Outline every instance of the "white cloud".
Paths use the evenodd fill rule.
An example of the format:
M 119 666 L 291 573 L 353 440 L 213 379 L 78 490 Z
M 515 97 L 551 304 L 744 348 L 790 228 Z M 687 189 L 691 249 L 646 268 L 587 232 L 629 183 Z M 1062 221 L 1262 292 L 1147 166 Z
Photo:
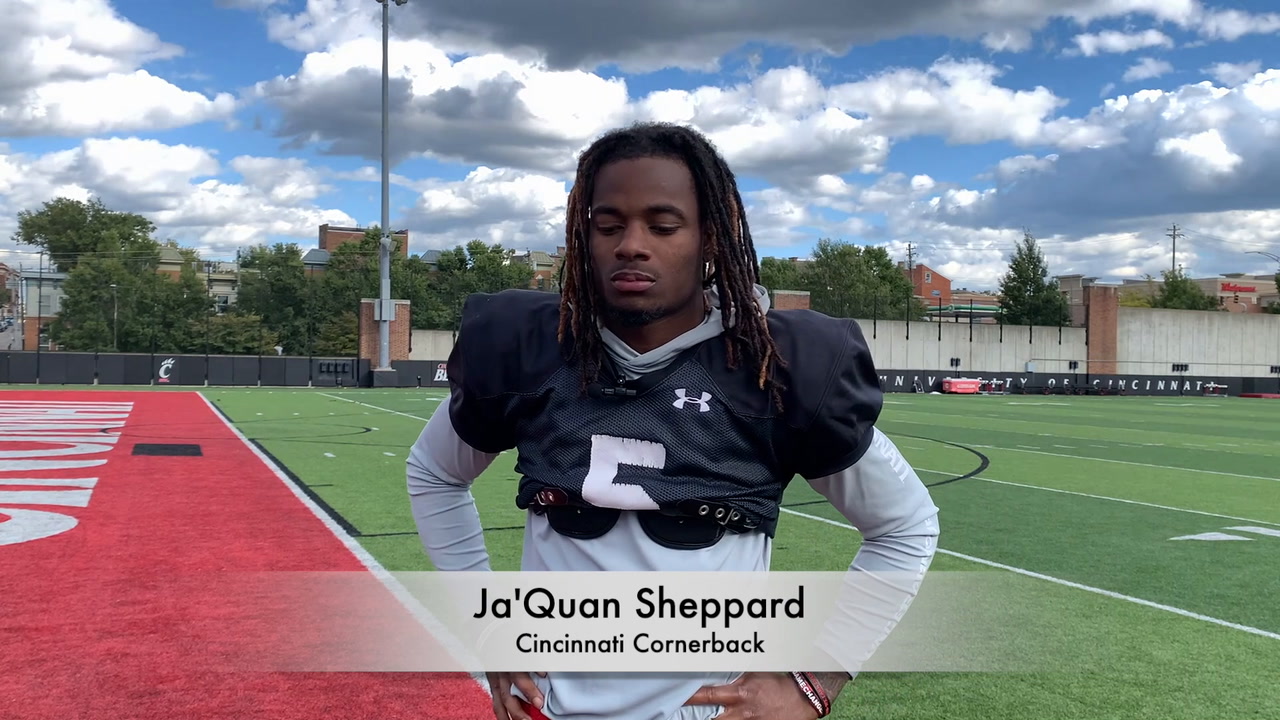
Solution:
M 120 17 L 106 0 L 61 0 L 55 3 L 38 0 L 10 0 L 0 27 L 0 135 L 18 136 L 35 135 L 81 136 L 152 129 L 167 129 L 208 120 L 229 118 L 235 107 L 234 97 L 224 93 L 212 98 L 184 90 L 140 68 L 145 63 L 178 57 L 182 49 Z
M 1173 41 L 1169 36 L 1159 30 L 1149 29 L 1139 32 L 1129 33 L 1113 30 L 1109 30 L 1096 33 L 1085 33 L 1076 35 L 1073 39 L 1075 46 L 1068 54 L 1078 53 L 1087 57 L 1091 57 L 1104 53 L 1126 53 L 1145 48 L 1156 47 L 1173 48 Z
M 1199 177 L 1211 183 L 1221 176 L 1228 176 L 1243 162 L 1243 158 L 1228 147 L 1218 129 L 1214 128 L 1188 136 L 1162 138 L 1156 145 L 1155 151 L 1156 157 L 1175 156 L 1187 164 L 1187 173 Z
M 773 68 L 741 84 L 664 90 L 633 98 L 625 81 L 579 71 L 553 71 L 498 55 L 481 55 L 453 61 L 443 50 L 424 41 L 401 41 L 392 47 L 391 152 L 395 161 L 417 154 L 458 163 L 504 167 L 568 178 L 582 149 L 603 131 L 640 119 L 690 124 L 708 134 L 739 172 L 794 189 L 808 187 L 822 176 L 881 171 L 894 141 L 934 133 L 955 144 L 1007 141 L 1023 146 L 1100 147 L 1115 140 L 1105 129 L 1086 120 L 1055 117 L 1066 101 L 1044 87 L 1016 90 L 999 86 L 1000 68 L 974 60 L 944 58 L 926 69 L 896 68 L 856 81 L 826 86 L 815 74 L 798 67 Z M 360 37 L 308 55 L 297 73 L 258 84 L 256 93 L 283 110 L 277 133 L 292 144 L 316 144 L 325 152 L 376 159 L 381 151 L 378 41 Z
M 551 248 L 563 242 L 563 198 L 577 151 L 601 131 L 640 118 L 690 123 L 710 135 L 739 174 L 764 177 L 775 187 L 746 194 L 758 247 L 763 254 L 802 254 L 815 237 L 838 237 L 884 244 L 900 252 L 909 240 L 936 256 L 937 268 L 972 286 L 990 287 L 1003 271 L 1008 253 L 1027 225 L 1054 247 L 1055 272 L 1158 271 L 1163 215 L 1174 208 L 1221 217 L 1267 201 L 1257 180 L 1270 166 L 1255 159 L 1266 138 L 1275 138 L 1280 78 L 1261 74 L 1237 88 L 1190 85 L 1172 91 L 1146 90 L 1115 97 L 1080 117 L 1061 116 L 1066 100 L 1044 86 L 1003 87 L 1000 67 L 967 58 L 942 58 L 927 68 L 893 68 L 849 82 L 829 83 L 799 66 L 768 69 L 739 84 L 664 90 L 632 97 L 625 82 L 578 71 L 560 72 L 506 55 L 478 55 L 455 61 L 439 45 L 403 39 L 393 46 L 394 136 L 406 143 L 399 149 L 481 166 L 458 182 L 410 181 L 422 194 L 407 224 L 425 246 L 451 246 L 475 237 L 516 247 Z M 344 39 L 307 56 L 299 73 L 260 85 L 260 93 L 285 109 L 286 136 L 376 158 L 376 104 L 369 102 L 363 114 L 335 120 L 333 98 L 371 99 L 376 88 L 376 40 Z M 842 176 L 855 172 L 882 173 L 894 143 L 921 136 L 936 136 L 951 144 L 1003 142 L 1029 149 L 974 179 L 993 187 L 942 182 L 924 173 L 889 174 L 863 187 Z M 1096 53 L 1164 46 L 1163 34 L 1097 35 L 1080 46 Z M 1147 77 L 1172 70 L 1151 57 L 1138 64 Z
M 1073 147 L 1105 144 L 1109 138 L 1086 123 L 1052 116 L 1067 102 L 1042 85 L 1030 90 L 1012 90 L 995 84 L 1002 71 L 992 65 L 977 61 L 945 58 L 933 64 L 928 70 L 906 69 L 891 70 L 862 81 L 832 87 L 829 92 L 830 102 L 851 112 L 867 114 L 870 119 L 869 128 L 892 137 L 907 137 L 930 134 L 940 135 L 952 143 L 982 143 L 1003 140 L 1020 145 L 1046 144 Z
M 0 108 L 0 129 L 14 136 L 55 134 L 71 136 L 80 136 L 149 130 L 165 130 L 210 120 L 229 118 L 235 108 L 235 99 L 229 94 L 223 93 L 211 99 L 197 92 L 183 90 L 165 80 L 140 70 L 130 73 L 114 73 L 91 80 L 51 82 L 29 91 L 24 102 Z
M 587 143 L 600 129 L 624 122 L 628 95 L 625 83 L 578 71 L 546 72 L 499 55 L 472 56 L 455 62 L 439 49 L 423 41 L 401 41 L 391 49 L 392 153 L 397 160 L 415 152 L 450 161 L 562 172 L 574 165 L 573 150 Z M 276 133 L 299 142 L 318 142 L 328 152 L 377 158 L 380 151 L 380 41 L 360 38 L 339 43 L 326 51 L 309 53 L 296 74 L 259 83 L 254 92 L 278 106 L 284 114 Z
M 263 10 L 279 4 L 285 0 L 214 0 L 215 7 L 251 10 Z
M 128 72 L 149 61 L 168 59 L 179 56 L 182 49 L 120 17 L 105 0 L 62 0 L 58 2 L 46 2 L 42 0 L 7 0 L 6 18 L 0 27 L 0 89 L 19 94 L 47 82 L 89 80 L 113 73 Z M 7 100 L 13 96 L 5 93 L 0 100 Z
M 1263 70 L 1260 60 L 1239 63 L 1217 62 L 1201 70 L 1208 74 L 1221 84 L 1231 86 L 1241 84 Z
M 1019 155 L 1003 159 L 998 163 L 993 174 L 1000 183 L 1005 184 L 1016 182 L 1019 177 L 1025 174 L 1031 174 L 1050 170 L 1058 155 L 1039 157 L 1032 155 Z
M 1173 71 L 1173 67 L 1169 62 L 1149 57 L 1144 57 L 1125 71 L 1123 78 L 1124 82 L 1132 82 L 1153 79 L 1169 73 Z
M 1031 31 L 1024 29 L 1010 29 L 1012 30 L 997 31 L 984 34 L 981 39 L 983 46 L 995 52 L 1024 52 L 1031 49 L 1033 42 L 1033 37 Z
M 888 213 L 890 233 L 934 239 L 937 263 L 952 262 L 967 282 L 987 282 L 993 274 L 977 266 L 966 270 L 961 264 L 981 262 L 984 239 L 1012 228 L 1028 227 L 1049 246 L 1058 247 L 1054 273 L 1078 272 L 1107 277 L 1155 275 L 1170 265 L 1170 248 L 1164 234 L 1171 221 L 1203 232 L 1179 243 L 1179 261 L 1200 274 L 1251 270 L 1259 263 L 1245 259 L 1249 249 L 1280 253 L 1280 210 L 1276 210 L 1273 189 L 1280 181 L 1280 70 L 1269 70 L 1233 88 L 1218 88 L 1204 82 L 1170 91 L 1148 90 L 1110 100 L 1088 116 L 1090 122 L 1104 126 L 1125 140 L 1103 148 L 1063 151 L 1046 156 L 1022 155 L 1004 159 L 989 175 L 997 184 L 988 188 L 941 186 L 924 201 L 899 195 L 898 211 Z
M 481 167 L 473 171 L 462 181 L 452 182 L 428 181 L 405 222 L 410 231 L 412 251 L 417 252 L 432 248 L 451 248 L 477 238 L 489 243 L 501 243 L 504 247 L 522 249 L 528 246 L 547 250 L 548 241 L 564 237 L 564 217 L 568 188 L 566 183 L 549 177 L 512 170 Z
M 912 2 L 832 2 L 828 0 L 723 0 L 699 5 L 696 13 L 682 0 L 652 0 L 643 4 L 618 0 L 553 0 L 541 3 L 466 3 L 443 0 L 419 0 L 393 12 L 403 32 L 427 35 L 462 53 L 496 49 L 540 59 L 553 68 L 591 68 L 614 63 L 626 72 L 640 72 L 675 66 L 711 70 L 725 54 L 749 43 L 784 46 L 797 51 L 843 55 L 852 47 L 912 35 L 937 36 L 984 43 L 991 50 L 1022 51 L 1030 48 L 1032 32 L 1043 29 L 1052 19 L 1065 19 L 1083 26 L 1107 18 L 1140 17 L 1183 24 L 1203 15 L 1199 0 L 1027 0 L 1020 2 L 960 0 L 916 0 Z M 626 32 L 598 32 L 602 18 Z M 313 0 L 309 8 L 324 4 Z
M 555 0 L 549 4 L 490 4 L 418 0 L 392 10 L 392 150 L 397 159 L 420 155 L 474 168 L 459 181 L 393 176 L 394 183 L 417 192 L 413 208 L 393 221 L 412 233 L 412 250 L 452 246 L 477 238 L 515 248 L 549 249 L 562 243 L 565 197 L 578 151 L 603 131 L 640 118 L 690 123 L 710 135 L 740 176 L 766 179 L 773 187 L 744 193 L 757 246 L 763 254 L 804 254 L 816 236 L 882 243 L 900 257 L 910 241 L 926 262 L 970 287 L 993 286 L 1025 225 L 1042 238 L 1055 271 L 1109 275 L 1158 272 L 1169 260 L 1161 237 L 1173 211 L 1188 228 L 1206 228 L 1221 240 L 1190 237 L 1178 256 L 1200 266 L 1229 268 L 1242 243 L 1280 237 L 1280 217 L 1270 190 L 1280 177 L 1280 73 L 1255 63 L 1209 65 L 1201 72 L 1217 81 L 1114 97 L 1082 115 L 1053 86 L 1003 79 L 1009 68 L 965 57 L 944 57 L 927 67 L 895 67 L 852 79 L 797 66 L 754 70 L 741 81 L 640 94 L 626 80 L 591 71 L 604 61 L 629 69 L 678 65 L 707 68 L 745 41 L 825 52 L 915 33 L 969 39 L 991 52 L 1026 53 L 1051 18 L 1077 24 L 1067 54 L 1089 56 L 1172 49 L 1171 25 L 1216 40 L 1278 30 L 1269 16 L 1207 9 L 1197 0 L 1034 0 L 1022 3 L 925 0 L 921 3 L 851 3 L 724 0 L 696 12 L 666 12 L 674 0 L 642 4 Z M 57 195 L 102 196 L 114 207 L 145 213 L 162 226 L 162 234 L 221 251 L 281 234 L 311 245 L 317 224 L 359 222 L 325 200 L 338 179 L 377 183 L 377 167 L 333 172 L 298 159 L 221 155 L 209 149 L 113 137 L 38 156 L 0 149 L 0 220 Z M 183 51 L 116 15 L 104 0 L 30 4 L 32 11 L 0 31 L 0 72 L 0 86 L 0 134 L 110 135 L 231 117 L 232 98 L 185 91 L 141 67 Z M 262 11 L 270 38 L 305 55 L 295 72 L 258 83 L 250 94 L 281 110 L 277 134 L 293 147 L 378 159 L 381 56 L 378 3 L 314 0 L 290 9 L 274 0 L 218 0 L 222 6 Z M 887 174 L 896 144 L 925 135 L 951 145 L 1004 143 L 1018 148 L 967 183 L 928 161 Z M 1150 80 L 1173 70 L 1167 61 L 1148 56 L 1129 69 L 1125 81 Z M 603 14 L 626 34 L 591 33 Z M 1098 29 L 1092 24 L 1110 19 L 1134 24 L 1121 30 Z
M 229 165 L 243 176 L 240 183 L 219 179 L 225 170 L 212 151 L 198 147 L 165 144 L 151 139 L 117 138 L 102 140 L 91 139 L 74 148 L 40 155 L 20 154 L 0 144 L 0 236 L 7 240 L 16 228 L 16 213 L 20 210 L 36 210 L 48 200 L 61 196 L 84 200 L 97 195 L 111 209 L 142 214 L 157 224 L 159 239 L 173 238 L 211 254 L 230 255 L 238 247 L 266 242 L 269 236 L 293 236 L 306 247 L 321 223 L 351 224 L 356 221 L 344 211 L 320 207 L 313 201 L 324 192 L 317 173 L 296 161 L 271 158 L 235 157 Z
M 1280 31 L 1280 13 L 1255 14 L 1234 9 L 1203 9 L 1194 20 L 1193 25 L 1202 36 L 1215 40 L 1233 41 L 1249 34 L 1271 34 Z
M 375 3 L 351 3 L 344 0 L 307 0 L 304 9 L 296 13 L 272 12 L 267 17 L 268 38 L 298 52 L 309 52 L 318 51 L 346 40 L 365 38 L 380 38 L 381 6 Z M 401 13 L 399 7 L 392 7 L 396 14 L 398 26 Z M 396 38 L 397 44 L 404 41 L 400 38 Z

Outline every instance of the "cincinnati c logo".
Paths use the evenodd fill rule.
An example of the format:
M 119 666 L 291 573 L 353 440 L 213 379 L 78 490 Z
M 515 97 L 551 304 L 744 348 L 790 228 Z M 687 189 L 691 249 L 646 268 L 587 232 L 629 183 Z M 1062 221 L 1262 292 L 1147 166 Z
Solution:
M 160 382 L 165 383 L 169 382 L 172 370 L 175 363 L 175 358 L 168 358 L 161 362 L 158 372 L 158 377 Z

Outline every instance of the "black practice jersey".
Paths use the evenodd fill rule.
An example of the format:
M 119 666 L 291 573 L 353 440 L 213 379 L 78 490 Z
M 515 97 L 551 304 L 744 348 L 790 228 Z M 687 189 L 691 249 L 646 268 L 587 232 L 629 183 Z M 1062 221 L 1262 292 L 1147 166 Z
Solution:
M 706 503 L 735 510 L 772 536 L 783 491 L 795 474 L 810 479 L 838 472 L 857 462 L 869 444 L 883 403 L 878 375 L 858 323 L 806 310 L 771 310 L 767 315 L 770 331 L 787 366 L 780 371 L 782 407 L 779 411 L 769 390 L 759 388 L 757 367 L 728 368 L 724 337 L 713 338 L 684 351 L 662 370 L 628 383 L 605 368 L 596 387 L 584 393 L 578 365 L 566 361 L 563 347 L 557 340 L 559 294 L 510 289 L 499 293 L 471 295 L 465 303 L 460 331 L 448 362 L 451 419 L 458 435 L 469 445 L 483 452 L 518 450 L 518 508 L 528 508 L 541 489 L 556 488 L 595 506 L 631 510 L 690 511 Z

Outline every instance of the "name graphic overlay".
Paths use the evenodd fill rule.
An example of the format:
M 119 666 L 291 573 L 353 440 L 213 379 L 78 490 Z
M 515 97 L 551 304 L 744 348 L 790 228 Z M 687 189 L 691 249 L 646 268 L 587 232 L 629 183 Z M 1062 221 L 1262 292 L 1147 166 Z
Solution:
M 407 572 L 380 578 L 368 573 L 265 573 L 227 588 L 227 593 L 246 598 L 245 613 L 254 620 L 253 629 L 228 628 L 229 636 L 247 639 L 234 647 L 231 659 L 240 666 L 293 671 L 534 672 L 666 673 L 681 672 L 1025 672 L 1039 668 L 1060 669 L 1097 659 L 1042 629 L 1059 610 L 1026 590 L 1026 580 L 1010 574 L 977 571 L 913 573 L 857 570 L 842 572 Z M 272 634 L 249 643 L 266 626 Z
M 670 596 L 665 585 L 641 588 L 635 594 L 632 604 L 624 611 L 623 599 L 616 597 L 558 597 L 552 589 L 538 585 L 529 589 L 515 588 L 512 596 L 490 598 L 488 588 L 480 588 L 480 606 L 473 619 L 576 620 L 673 619 L 696 620 L 701 631 L 713 626 L 725 629 L 723 634 L 716 631 L 691 637 L 664 638 L 645 631 L 632 633 L 620 632 L 604 637 L 583 637 L 568 631 L 558 638 L 545 637 L 536 632 L 521 632 L 515 639 L 517 652 L 535 654 L 558 653 L 618 653 L 632 651 L 639 653 L 765 653 L 765 644 L 758 628 L 738 633 L 734 623 L 740 619 L 773 620 L 781 618 L 804 619 L 804 584 L 797 584 L 792 597 L 749 598 L 733 597 L 674 598 Z
M 914 572 L 509 572 L 411 573 L 398 576 L 411 593 L 460 640 L 470 657 L 457 660 L 472 671 L 614 672 L 861 672 L 872 657 L 897 670 L 980 669 L 991 658 L 990 639 L 1003 628 L 1006 633 L 1012 618 L 993 614 L 975 613 L 965 604 L 970 597 L 978 607 L 999 607 L 982 598 L 981 574 L 967 573 L 933 578 L 934 600 L 921 596 L 926 587 Z M 961 625 L 980 635 L 981 643 L 953 636 Z M 938 654 L 939 639 L 947 652 Z M 896 645 L 885 642 L 891 632 Z

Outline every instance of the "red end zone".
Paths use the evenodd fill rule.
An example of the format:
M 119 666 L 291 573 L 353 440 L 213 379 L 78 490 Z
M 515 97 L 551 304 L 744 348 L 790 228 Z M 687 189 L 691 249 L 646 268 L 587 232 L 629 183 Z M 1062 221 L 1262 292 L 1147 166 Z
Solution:
M 492 718 L 489 697 L 469 676 L 445 674 L 251 671 L 235 665 L 247 647 L 329 643 L 342 631 L 324 626 L 325 598 L 294 598 L 299 606 L 254 614 L 252 596 L 236 584 L 246 573 L 347 571 L 357 578 L 377 564 L 323 519 L 196 393 L 46 392 L 0 392 L 0 695 L 0 717 L 124 719 L 291 718 Z M 408 611 L 378 584 L 378 597 L 370 597 L 371 614 L 401 624 Z M 426 632 L 405 642 L 432 644 Z M 134 454 L 139 445 L 156 445 L 151 454 Z M 288 616 L 291 627 L 273 622 Z

